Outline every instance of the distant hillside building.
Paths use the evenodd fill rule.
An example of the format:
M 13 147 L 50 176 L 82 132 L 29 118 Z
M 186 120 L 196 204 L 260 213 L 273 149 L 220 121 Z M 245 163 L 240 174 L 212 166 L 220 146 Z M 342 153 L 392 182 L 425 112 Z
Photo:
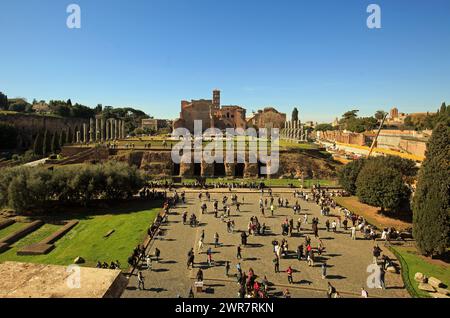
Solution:
M 273 107 L 267 107 L 253 114 L 253 116 L 247 119 L 247 124 L 249 127 L 253 127 L 257 129 L 264 128 L 270 129 L 271 128 L 276 128 L 283 129 L 285 124 L 287 117 L 285 113 L 281 113 Z
M 168 128 L 172 126 L 172 121 L 164 119 L 157 119 L 149 118 L 147 119 L 142 119 L 141 126 L 144 129 L 149 129 L 153 131 L 157 131 L 161 129 Z
M 243 107 L 235 105 L 225 105 L 221 106 L 220 97 L 220 90 L 213 90 L 213 98 L 209 99 L 191 100 L 190 102 L 185 100 L 181 100 L 181 108 L 180 117 L 174 121 L 173 126 L 174 129 L 181 128 L 187 128 L 192 134 L 194 131 L 194 120 L 201 120 L 203 131 L 209 128 L 217 128 L 221 130 L 228 128 L 241 128 L 246 129 L 247 125 L 245 119 L 246 111 Z
M 423 112 L 409 113 L 409 114 L 401 112 L 395 107 L 390 110 L 390 111 L 389 115 L 387 119 L 386 124 L 394 126 L 403 125 L 407 117 L 426 117 L 424 116 L 435 114 L 432 112 Z

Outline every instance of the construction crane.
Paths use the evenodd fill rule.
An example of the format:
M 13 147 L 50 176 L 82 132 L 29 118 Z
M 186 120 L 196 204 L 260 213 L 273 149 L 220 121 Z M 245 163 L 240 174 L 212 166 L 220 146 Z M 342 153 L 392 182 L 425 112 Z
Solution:
M 379 128 L 375 137 L 370 148 L 369 153 L 367 157 L 368 158 L 370 157 L 377 142 L 377 140 L 378 138 L 385 121 L 388 115 L 386 112 L 380 124 Z

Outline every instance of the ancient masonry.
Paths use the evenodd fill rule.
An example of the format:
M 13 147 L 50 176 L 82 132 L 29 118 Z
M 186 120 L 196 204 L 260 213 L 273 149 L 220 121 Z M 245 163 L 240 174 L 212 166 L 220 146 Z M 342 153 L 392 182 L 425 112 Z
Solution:
M 280 134 L 280 138 L 283 139 L 298 142 L 303 142 L 307 141 L 307 132 L 304 125 L 299 121 L 286 121 L 283 129 L 281 129 Z
M 114 141 L 120 139 L 126 138 L 125 126 L 125 122 L 123 120 L 111 118 L 110 119 L 98 118 L 91 118 L 88 123 L 84 123 L 82 126 L 82 131 L 77 131 L 75 143 L 88 143 L 110 141 Z

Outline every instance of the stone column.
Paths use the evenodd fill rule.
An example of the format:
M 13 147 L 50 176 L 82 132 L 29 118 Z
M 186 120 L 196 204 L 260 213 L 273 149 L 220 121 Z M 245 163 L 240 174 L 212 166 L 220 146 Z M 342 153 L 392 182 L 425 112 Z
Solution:
M 100 137 L 100 131 L 99 120 L 96 116 L 95 123 L 95 141 L 98 142 Z
M 111 119 L 111 134 L 110 139 L 112 140 L 116 139 L 116 136 L 114 134 L 114 128 L 115 130 L 114 123 L 115 125 L 114 119 Z
M 115 137 L 115 140 L 119 139 L 118 132 L 118 121 L 117 119 L 113 120 L 115 121 L 115 126 L 114 124 L 115 128 L 115 135 L 114 133 Z
M 85 122 L 83 125 L 83 143 L 86 143 L 87 141 L 87 125 Z
M 122 135 L 125 140 L 126 137 L 125 127 L 125 123 L 123 120 L 122 122 L 122 128 L 121 126 L 122 130 Z
M 100 123 L 100 137 L 102 143 L 104 141 L 105 133 L 105 122 L 104 118 L 101 118 Z
M 80 142 L 80 132 L 78 129 L 76 132 L 76 143 L 79 144 Z
M 109 139 L 110 128 L 109 125 L 109 120 L 106 120 L 105 125 L 105 131 L 106 141 L 110 140 Z
M 89 141 L 91 144 L 94 140 L 94 122 L 92 118 L 91 118 L 89 122 Z

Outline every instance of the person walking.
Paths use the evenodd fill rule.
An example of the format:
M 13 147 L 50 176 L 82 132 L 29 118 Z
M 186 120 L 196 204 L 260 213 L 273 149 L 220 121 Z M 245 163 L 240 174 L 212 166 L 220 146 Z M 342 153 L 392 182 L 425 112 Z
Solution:
M 149 253 L 146 257 L 146 260 L 147 270 L 150 271 L 152 270 L 152 261 L 150 256 Z
M 379 276 L 380 288 L 384 290 L 386 289 L 385 280 L 385 271 L 380 265 Z
M 351 238 L 352 240 L 356 240 L 356 227 L 354 226 L 352 226 L 351 231 Z
M 219 234 L 216 232 L 214 236 L 214 245 L 216 249 L 219 245 Z
M 321 266 L 322 278 L 323 279 L 325 279 L 327 276 L 327 265 L 325 261 L 324 261 Z
M 226 275 L 228 278 L 229 274 L 230 266 L 230 262 L 228 261 L 226 261 L 225 270 Z
M 279 271 L 279 260 L 277 256 L 276 259 L 275 257 L 273 261 L 274 265 L 274 269 L 275 273 L 279 273 L 280 269 Z
M 335 287 L 330 284 L 332 283 L 328 282 L 327 285 L 328 283 L 327 292 L 327 296 L 328 298 L 332 298 L 337 293 Z
M 203 249 L 204 243 L 203 245 L 203 240 L 201 237 L 198 243 L 198 253 L 201 253 Z
M 380 247 L 377 245 L 373 247 L 373 262 L 374 264 L 378 264 L 378 260 L 380 256 L 382 251 Z
M 286 271 L 288 276 L 288 282 L 289 284 L 293 284 L 293 271 L 290 265 Z
M 145 290 L 145 279 L 141 271 L 139 271 L 138 274 L 138 289 L 141 290 Z M 142 285 L 142 289 L 141 287 Z
M 158 264 L 160 256 L 161 252 L 158 248 L 155 248 L 155 255 L 156 261 Z
M 237 259 L 242 259 L 241 251 L 242 251 L 241 245 L 238 245 L 237 248 Z
M 209 266 L 213 265 L 212 264 L 212 250 L 210 246 L 207 251 L 207 261 Z
M 199 268 L 198 273 L 197 271 L 196 278 L 197 282 L 203 282 L 203 272 L 201 268 Z
M 314 267 L 314 253 L 312 249 L 311 248 L 308 252 L 307 261 L 308 266 L 310 267 Z
M 361 297 L 364 298 L 368 298 L 369 296 L 367 290 L 366 291 L 364 287 L 361 287 Z

